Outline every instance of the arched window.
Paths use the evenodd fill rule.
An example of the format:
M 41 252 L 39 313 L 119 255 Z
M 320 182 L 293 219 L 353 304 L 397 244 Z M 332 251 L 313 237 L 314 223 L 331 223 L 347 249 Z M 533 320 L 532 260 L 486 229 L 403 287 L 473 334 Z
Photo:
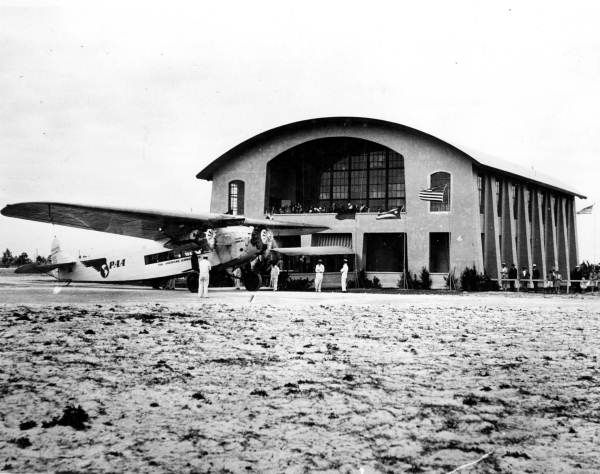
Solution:
M 449 173 L 445 172 L 436 172 L 430 175 L 430 188 L 439 188 L 444 190 L 444 198 L 443 202 L 435 201 L 430 201 L 430 212 L 445 212 L 450 211 L 451 181 L 451 177 Z
M 244 182 L 239 180 L 230 181 L 229 186 L 228 209 L 228 213 L 234 215 L 244 215 Z

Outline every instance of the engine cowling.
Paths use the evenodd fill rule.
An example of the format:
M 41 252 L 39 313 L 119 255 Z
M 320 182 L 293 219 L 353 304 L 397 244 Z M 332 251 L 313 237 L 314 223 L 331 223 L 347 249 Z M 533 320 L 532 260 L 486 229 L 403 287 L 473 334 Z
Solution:
M 273 235 L 271 231 L 265 227 L 254 227 L 251 238 L 251 244 L 260 251 L 264 251 L 268 249 L 272 246 L 273 239 Z

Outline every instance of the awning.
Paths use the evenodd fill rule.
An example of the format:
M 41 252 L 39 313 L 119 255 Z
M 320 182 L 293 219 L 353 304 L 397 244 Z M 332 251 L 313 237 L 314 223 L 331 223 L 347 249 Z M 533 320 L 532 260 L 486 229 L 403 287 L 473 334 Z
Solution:
M 351 248 L 343 246 L 314 246 L 312 247 L 296 247 L 274 248 L 271 251 L 290 256 L 312 256 L 335 255 L 352 255 L 355 253 Z

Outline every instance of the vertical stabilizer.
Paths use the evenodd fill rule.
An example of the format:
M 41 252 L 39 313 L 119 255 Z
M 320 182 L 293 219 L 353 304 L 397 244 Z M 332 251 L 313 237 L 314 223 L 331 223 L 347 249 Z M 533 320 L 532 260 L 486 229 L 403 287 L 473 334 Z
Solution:
M 50 259 L 52 264 L 62 263 L 60 261 L 64 261 L 62 257 L 62 252 L 60 246 L 60 244 L 56 236 L 53 239 L 51 246 L 51 250 Z

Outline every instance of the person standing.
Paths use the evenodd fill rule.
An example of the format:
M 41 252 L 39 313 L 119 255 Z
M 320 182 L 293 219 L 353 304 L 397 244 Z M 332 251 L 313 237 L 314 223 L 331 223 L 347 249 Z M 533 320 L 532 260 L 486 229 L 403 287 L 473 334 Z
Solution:
M 346 289 L 347 280 L 348 270 L 347 258 L 342 261 L 344 262 L 342 268 L 340 269 L 341 277 L 341 289 L 344 294 L 347 290 Z
M 536 265 L 537 264 L 533 264 L 532 269 L 532 277 L 534 281 L 533 284 L 534 292 L 537 291 L 538 286 L 538 282 L 536 280 L 540 279 L 540 273 Z
M 278 278 L 280 273 L 280 269 L 278 265 L 277 264 L 273 264 L 271 268 L 270 276 L 271 280 L 271 285 L 273 289 L 273 291 L 277 291 L 278 287 Z
M 199 298 L 204 298 L 208 297 L 209 277 L 209 273 L 211 268 L 211 264 L 208 260 L 208 256 L 204 255 L 198 263 L 199 271 L 198 294 Z
M 234 282 L 234 286 L 236 290 L 241 290 L 241 282 L 242 272 L 240 267 L 236 267 L 233 272 Z
M 508 278 L 508 268 L 506 265 L 506 263 L 502 263 L 501 274 L 502 287 L 502 291 L 506 291 L 508 287 L 508 282 L 506 281 Z
M 515 282 L 518 278 L 518 271 L 514 263 L 512 263 L 510 268 L 508 272 L 508 277 L 510 281 L 510 286 L 511 292 L 515 290 Z
M 317 264 L 315 268 L 315 291 L 317 292 L 321 292 L 321 288 L 322 284 L 323 276 L 325 269 L 321 259 L 319 259 Z
M 527 291 L 529 282 L 530 276 L 528 269 L 526 267 L 522 267 L 520 277 L 520 287 L 525 290 Z

